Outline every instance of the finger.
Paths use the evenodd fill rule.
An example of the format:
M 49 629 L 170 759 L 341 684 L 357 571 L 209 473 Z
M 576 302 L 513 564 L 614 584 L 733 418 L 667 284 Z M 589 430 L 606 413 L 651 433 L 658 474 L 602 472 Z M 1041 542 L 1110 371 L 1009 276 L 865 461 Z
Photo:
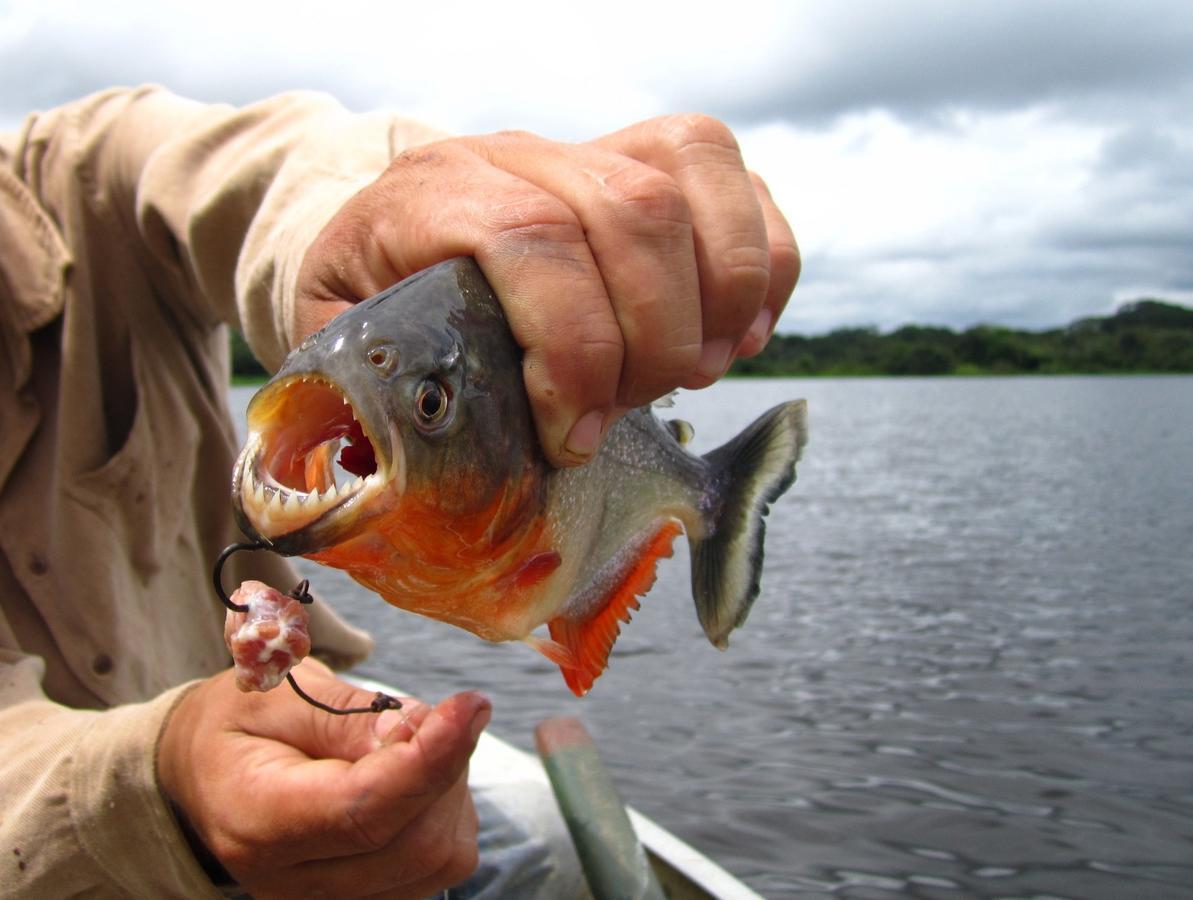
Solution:
M 473 150 L 497 167 L 513 173 L 563 200 L 576 213 L 597 266 L 622 335 L 624 348 L 616 405 L 630 407 L 644 404 L 671 390 L 691 372 L 699 357 L 701 342 L 699 285 L 688 204 L 676 181 L 660 170 L 594 145 L 563 145 L 523 133 L 504 133 L 472 142 Z M 559 316 L 567 311 L 557 302 L 538 307 L 542 316 Z
M 410 741 L 386 745 L 352 763 L 332 759 L 302 760 L 247 752 L 239 759 L 239 784 L 254 784 L 252 798 L 234 808 L 218 810 L 219 821 L 202 833 L 214 836 L 207 844 L 233 875 L 243 880 L 263 871 L 271 872 L 306 861 L 358 856 L 384 847 L 466 777 L 467 765 L 481 730 L 487 724 L 491 708 L 488 700 L 477 693 L 461 693 L 447 699 L 430 711 Z
M 457 819 L 457 829 L 453 840 L 454 852 L 443 866 L 423 880 L 407 886 L 408 896 L 417 897 L 435 896 L 440 892 L 459 885 L 476 872 L 479 862 L 479 849 L 478 844 L 479 820 L 470 793 L 463 814 Z
M 286 684 L 266 693 L 249 695 L 240 709 L 236 723 L 245 734 L 277 742 L 312 759 L 337 759 L 352 762 L 380 747 L 395 729 L 411 732 L 428 712 L 427 707 L 415 698 L 401 697 L 402 709 L 379 715 L 370 714 L 332 715 L 306 702 Z M 377 693 L 361 689 L 339 679 L 317 659 L 308 658 L 292 670 L 296 680 L 306 693 L 321 702 L 338 709 L 369 708 Z
M 622 336 L 599 269 L 588 246 L 583 225 L 566 202 L 521 177 L 493 166 L 457 141 L 440 143 L 397 157 L 383 177 L 348 203 L 324 230 L 308 252 L 300 278 L 299 303 L 327 303 L 317 298 L 334 289 L 349 292 L 340 300 L 353 300 L 376 288 L 380 273 L 391 272 L 393 281 L 453 256 L 475 256 L 501 301 L 516 340 L 524 350 L 523 375 L 543 449 L 553 464 L 578 463 L 594 450 L 606 416 L 615 404 L 622 363 Z M 385 261 L 359 264 L 359 274 L 341 272 L 337 260 L 359 254 L 362 246 Z M 581 418 L 588 424 L 573 435 Z M 302 322 L 318 319 L 304 313 Z
M 737 349 L 737 355 L 744 357 L 756 355 L 765 347 L 797 283 L 801 269 L 801 256 L 792 228 L 775 203 L 766 184 L 756 173 L 750 171 L 749 175 L 754 186 L 764 215 L 770 259 L 771 276 L 764 305 Z
M 318 891 L 330 896 L 373 895 L 400 888 L 410 892 L 410 896 L 425 896 L 453 885 L 467 877 L 476 866 L 476 817 L 465 774 L 430 807 L 398 833 L 383 847 L 353 855 L 306 862 L 294 868 L 288 875 L 308 891 Z
M 461 693 L 447 699 L 432 709 L 410 741 L 387 745 L 356 761 L 344 774 L 339 787 L 318 801 L 324 812 L 310 817 L 318 835 L 323 818 L 322 833 L 338 832 L 339 837 L 324 841 L 322 851 L 311 854 L 311 859 L 352 854 L 379 849 L 435 803 L 463 776 L 479 735 L 489 720 L 492 705 L 478 693 Z
M 732 132 L 717 120 L 701 115 L 674 115 L 651 120 L 600 139 L 597 144 L 626 154 L 668 173 L 679 184 L 690 206 L 702 304 L 703 342 L 701 356 L 686 386 L 702 388 L 727 370 L 734 351 L 764 305 L 770 280 L 770 263 L 763 212 Z

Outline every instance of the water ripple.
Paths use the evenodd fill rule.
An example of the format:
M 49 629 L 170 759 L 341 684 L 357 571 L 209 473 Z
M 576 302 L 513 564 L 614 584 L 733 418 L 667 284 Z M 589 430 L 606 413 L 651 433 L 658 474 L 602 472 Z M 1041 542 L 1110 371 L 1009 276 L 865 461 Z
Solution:
M 694 422 L 698 449 L 715 446 L 777 400 L 807 395 L 813 437 L 792 495 L 776 504 L 769 522 L 763 592 L 727 654 L 705 643 L 692 611 L 684 547 L 666 566 L 589 698 L 568 695 L 555 669 L 523 646 L 490 647 L 467 634 L 395 611 L 319 569 L 311 577 L 356 623 L 374 630 L 380 646 L 364 670 L 432 698 L 478 686 L 494 697 L 493 730 L 528 748 L 535 721 L 550 715 L 580 715 L 596 736 L 624 797 L 724 863 L 768 898 L 1018 897 L 1189 898 L 1193 873 L 1193 693 L 1189 691 L 1193 568 L 1193 379 L 1189 378 L 734 381 L 682 397 L 674 414 Z

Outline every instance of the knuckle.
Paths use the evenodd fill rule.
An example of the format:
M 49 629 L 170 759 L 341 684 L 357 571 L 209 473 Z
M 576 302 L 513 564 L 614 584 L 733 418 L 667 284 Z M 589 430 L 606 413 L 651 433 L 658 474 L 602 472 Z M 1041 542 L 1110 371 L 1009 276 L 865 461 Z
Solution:
M 729 127 L 719 120 L 709 115 L 697 113 L 684 113 L 665 117 L 662 123 L 662 131 L 680 152 L 692 148 L 701 148 L 713 151 L 725 156 L 732 155 L 740 162 L 740 150 L 737 140 Z
M 543 140 L 539 136 L 529 131 L 522 129 L 502 129 L 492 134 L 492 139 L 509 143 L 516 143 L 539 142 Z
M 622 334 L 615 324 L 608 324 L 603 317 L 591 316 L 578 321 L 568 329 L 574 338 L 554 351 L 542 353 L 535 358 L 527 357 L 524 376 L 527 388 L 543 399 L 553 401 L 564 394 L 575 393 L 568 389 L 574 381 L 590 386 L 602 380 L 602 375 L 612 373 L 610 381 L 614 383 L 622 366 L 625 350 Z
M 606 196 L 620 219 L 632 219 L 625 226 L 636 231 L 660 232 L 666 235 L 688 234 L 692 224 L 691 211 L 685 194 L 674 178 L 659 170 L 642 166 L 626 168 L 605 183 Z
M 707 259 L 707 267 L 702 271 L 701 288 L 705 313 L 704 327 L 708 332 L 719 336 L 740 337 L 753 321 L 768 295 L 772 277 L 772 259 L 768 248 L 752 241 L 740 240 L 718 249 Z
M 798 244 L 793 240 L 776 242 L 771 246 L 772 266 L 772 273 L 776 276 L 790 281 L 794 285 L 801 273 L 802 267 L 802 259 Z
M 619 370 L 626 350 L 623 334 L 614 319 L 606 315 L 593 313 L 579 320 L 575 334 L 575 342 L 569 347 L 560 348 L 568 360 L 581 360 L 581 369 L 597 368 Z
M 618 398 L 619 404 L 626 406 L 639 406 L 651 401 L 681 384 L 694 369 L 699 359 L 702 344 L 698 342 L 684 342 L 661 346 L 643 347 L 624 367 Z
M 697 339 L 693 340 L 689 339 L 669 346 L 664 354 L 660 354 L 662 361 L 660 368 L 667 381 L 676 383 L 694 369 L 699 360 L 703 346 L 702 342 Z
M 392 172 L 415 169 L 430 169 L 440 167 L 446 164 L 453 155 L 454 147 L 451 141 L 444 140 L 423 144 L 408 148 L 397 154 L 390 162 L 388 170 Z
M 753 242 L 747 242 L 726 248 L 721 254 L 720 263 L 723 273 L 723 291 L 747 304 L 752 300 L 756 300 L 760 303 L 766 293 L 771 275 L 771 256 L 769 248 Z
M 346 811 L 346 829 L 349 840 L 362 852 L 371 852 L 382 849 L 388 842 L 388 835 L 377 829 L 364 820 L 357 810 L 353 808 Z
M 562 201 L 544 192 L 536 191 L 503 198 L 492 203 L 487 210 L 485 225 L 490 235 L 489 242 L 499 249 L 510 249 L 512 244 L 518 248 L 560 245 L 571 247 L 586 243 L 584 229 L 576 214 Z
M 523 379 L 525 388 L 536 408 L 550 417 L 571 415 L 574 404 L 586 406 L 592 403 L 606 403 L 613 399 L 622 369 L 624 346 L 620 331 L 614 326 L 610 328 L 601 323 L 591 333 L 581 324 L 570 326 L 568 331 L 576 337 L 557 349 L 544 348 L 526 355 L 523 364 Z

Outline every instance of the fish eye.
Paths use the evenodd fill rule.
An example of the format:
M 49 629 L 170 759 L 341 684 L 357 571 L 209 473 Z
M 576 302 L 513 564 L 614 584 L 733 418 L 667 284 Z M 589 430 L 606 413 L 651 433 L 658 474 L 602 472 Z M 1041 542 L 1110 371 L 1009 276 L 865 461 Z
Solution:
M 381 344 L 370 349 L 366 357 L 371 367 L 378 373 L 382 375 L 388 375 L 396 368 L 398 361 L 398 352 L 396 347 L 388 344 Z
M 417 424 L 424 428 L 430 428 L 443 421 L 447 413 L 450 399 L 446 388 L 437 380 L 429 378 L 422 381 L 416 392 L 414 404 L 415 415 Z

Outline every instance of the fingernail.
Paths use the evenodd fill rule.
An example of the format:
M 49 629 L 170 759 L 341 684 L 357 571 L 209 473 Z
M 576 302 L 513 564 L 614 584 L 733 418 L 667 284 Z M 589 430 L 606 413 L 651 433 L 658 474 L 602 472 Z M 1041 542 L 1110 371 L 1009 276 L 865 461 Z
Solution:
M 493 716 L 488 709 L 482 709 L 472 721 L 472 724 L 469 728 L 469 733 L 474 741 L 481 739 L 481 734 Z
M 770 310 L 763 308 L 758 315 L 748 331 L 748 338 L 752 339 L 757 342 L 759 346 L 763 345 L 768 339 L 773 316 Z
M 413 736 L 414 730 L 402 709 L 394 709 L 384 711 L 378 715 L 374 723 L 374 734 L 382 744 L 388 745 Z
M 704 344 L 696 369 L 698 374 L 707 378 L 719 378 L 724 372 L 728 365 L 733 348 L 732 342 L 727 339 L 717 339 Z
M 594 410 L 581 417 L 572 428 L 565 443 L 565 448 L 568 453 L 581 458 L 588 458 L 596 449 L 600 440 L 605 415 L 604 411 Z
M 492 709 L 490 704 L 486 701 L 474 715 L 472 722 L 470 724 L 470 734 L 471 738 L 474 742 L 478 740 L 480 735 L 491 720 L 491 715 Z

